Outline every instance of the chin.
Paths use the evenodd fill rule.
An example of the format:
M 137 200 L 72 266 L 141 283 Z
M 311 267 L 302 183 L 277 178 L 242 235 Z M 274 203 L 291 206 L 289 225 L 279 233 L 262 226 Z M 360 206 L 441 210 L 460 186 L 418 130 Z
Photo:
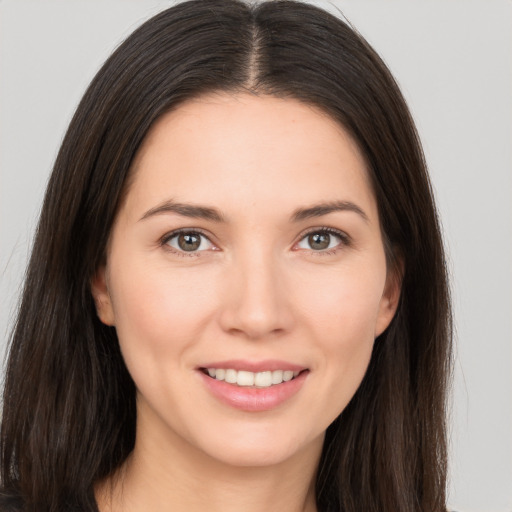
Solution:
M 294 435 L 287 429 L 283 429 L 277 436 L 272 428 L 267 428 L 256 434 L 236 435 L 229 435 L 214 439 L 209 439 L 208 446 L 203 441 L 201 449 L 213 459 L 230 466 L 239 467 L 262 467 L 275 466 L 303 456 L 305 452 L 312 450 L 316 453 L 322 448 L 325 432 L 311 439 L 299 434 Z

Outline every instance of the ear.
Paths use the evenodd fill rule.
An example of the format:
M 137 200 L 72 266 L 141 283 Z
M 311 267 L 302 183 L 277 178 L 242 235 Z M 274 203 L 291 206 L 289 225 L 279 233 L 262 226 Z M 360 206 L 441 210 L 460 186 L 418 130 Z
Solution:
M 115 318 L 110 295 L 108 289 L 106 274 L 106 266 L 103 265 L 99 267 L 91 281 L 91 292 L 95 303 L 97 315 L 102 323 L 109 326 L 115 326 Z
M 378 315 L 375 330 L 375 338 L 381 335 L 387 328 L 391 322 L 396 312 L 400 297 L 403 272 L 403 266 L 401 262 L 396 262 L 392 269 L 388 270 L 385 287 L 380 303 Z

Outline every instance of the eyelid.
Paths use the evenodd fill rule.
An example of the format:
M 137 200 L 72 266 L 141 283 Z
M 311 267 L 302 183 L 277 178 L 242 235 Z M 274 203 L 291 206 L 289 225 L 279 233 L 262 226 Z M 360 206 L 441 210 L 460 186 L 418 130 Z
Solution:
M 169 245 L 168 242 L 173 238 L 182 233 L 195 233 L 200 235 L 207 239 L 209 243 L 213 246 L 213 250 L 220 250 L 212 240 L 211 235 L 201 228 L 189 227 L 185 227 L 183 228 L 179 228 L 166 233 L 159 239 L 159 244 L 166 247 L 170 251 L 180 255 L 197 256 L 206 250 L 188 252 L 177 249 Z M 345 232 L 336 228 L 325 226 L 318 227 L 312 227 L 307 229 L 300 234 L 293 246 L 294 248 L 309 235 L 315 233 L 328 233 L 337 236 L 341 239 L 343 245 L 350 246 L 352 242 L 351 237 Z M 319 254 L 327 252 L 329 250 L 319 251 L 314 251 L 312 248 L 311 251 Z M 336 248 L 330 250 L 336 250 Z
M 315 233 L 328 233 L 337 236 L 341 239 L 344 246 L 350 246 L 352 242 L 351 237 L 345 232 L 336 228 L 325 226 L 317 227 L 309 228 L 302 232 L 299 236 L 293 247 L 296 247 L 299 242 L 300 242 L 309 235 Z M 312 248 L 311 251 L 319 254 L 324 253 L 328 251 L 332 251 L 334 249 L 327 249 L 323 251 L 314 251 Z
M 159 244 L 164 247 L 171 252 L 181 255 L 192 256 L 196 255 L 197 256 L 201 253 L 207 250 L 195 251 L 191 251 L 189 252 L 177 249 L 169 245 L 169 241 L 179 235 L 183 233 L 188 233 L 197 234 L 202 236 L 207 239 L 209 243 L 214 247 L 208 250 L 219 250 L 216 244 L 212 241 L 212 237 L 206 232 L 202 228 L 186 227 L 184 228 L 179 228 L 171 231 L 163 235 L 159 240 Z

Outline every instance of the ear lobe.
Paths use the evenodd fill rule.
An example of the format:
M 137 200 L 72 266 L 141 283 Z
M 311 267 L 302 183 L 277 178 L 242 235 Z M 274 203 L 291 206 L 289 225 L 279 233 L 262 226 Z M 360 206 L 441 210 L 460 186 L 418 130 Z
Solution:
M 108 289 L 106 275 L 106 268 L 103 264 L 96 272 L 94 276 L 91 280 L 91 292 L 95 303 L 97 315 L 102 323 L 109 326 L 115 326 L 115 318 L 110 295 Z
M 400 298 L 403 272 L 402 264 L 398 263 L 393 270 L 388 271 L 385 288 L 380 303 L 378 316 L 375 329 L 375 338 L 381 335 L 387 328 L 391 322 L 396 312 Z

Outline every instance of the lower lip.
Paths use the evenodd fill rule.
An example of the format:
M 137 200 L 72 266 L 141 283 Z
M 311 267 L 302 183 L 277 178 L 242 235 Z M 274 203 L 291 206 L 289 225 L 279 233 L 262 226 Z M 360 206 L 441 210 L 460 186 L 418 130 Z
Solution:
M 223 381 L 212 378 L 200 371 L 199 371 L 204 383 L 213 395 L 222 402 L 232 407 L 243 411 L 254 412 L 268 411 L 279 406 L 294 396 L 300 390 L 306 379 L 308 371 L 304 371 L 292 380 L 265 388 L 261 388 L 245 387 L 227 383 Z

